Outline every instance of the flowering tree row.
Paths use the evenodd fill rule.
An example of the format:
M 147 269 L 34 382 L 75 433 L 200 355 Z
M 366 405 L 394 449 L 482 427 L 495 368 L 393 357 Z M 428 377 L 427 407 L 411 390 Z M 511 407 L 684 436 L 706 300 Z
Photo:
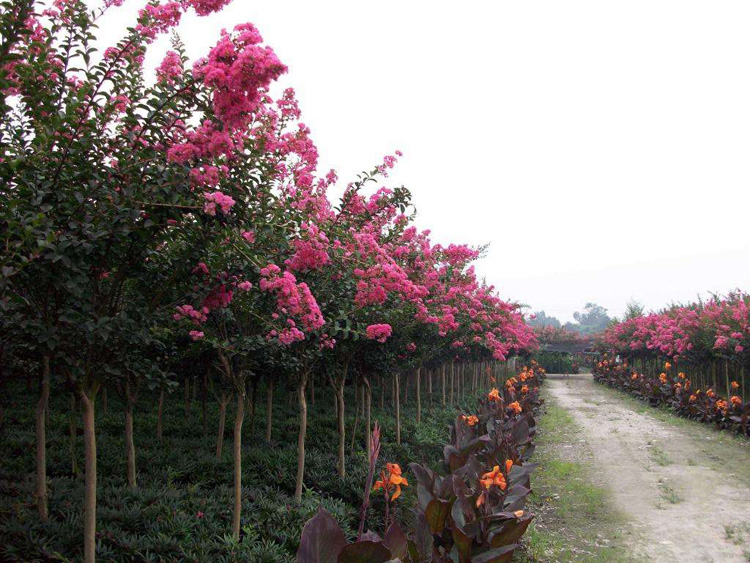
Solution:
M 663 360 L 667 359 L 679 366 L 689 366 L 696 375 L 715 388 L 721 383 L 726 392 L 730 394 L 729 381 L 735 379 L 741 382 L 743 393 L 745 385 L 745 376 L 750 360 L 750 296 L 739 290 L 724 296 L 716 296 L 706 301 L 682 306 L 673 306 L 660 312 L 635 317 L 612 325 L 600 335 L 599 344 L 601 348 L 642 363 L 642 370 L 648 366 L 651 372 L 659 374 Z
M 472 263 L 481 251 L 460 244 L 438 245 L 411 223 L 414 214 L 409 190 L 382 185 L 401 153 L 390 156 L 348 185 L 335 205 L 327 196 L 337 174 L 317 172 L 318 154 L 291 89 L 273 97 L 271 86 L 287 69 L 251 23 L 224 32 L 202 59 L 190 62 L 176 33 L 151 82 L 144 75 L 143 59 L 157 37 L 174 30 L 187 10 L 204 17 L 222 9 L 228 0 L 150 1 L 120 38 L 101 52 L 97 50 L 97 22 L 107 11 L 117 10 L 124 0 L 108 0 L 94 10 L 84 0 L 2 1 L 0 59 L 0 198 L 2 297 L 3 361 L 14 371 L 39 373 L 40 388 L 37 412 L 37 501 L 40 518 L 47 518 L 45 425 L 50 393 L 68 393 L 82 414 L 85 440 L 85 560 L 94 561 L 96 518 L 96 399 L 112 388 L 124 397 L 128 484 L 136 488 L 136 451 L 132 428 L 139 393 L 151 389 L 160 392 L 160 402 L 179 376 L 214 390 L 223 409 L 234 400 L 235 503 L 232 532 L 240 537 L 242 423 L 249 396 L 262 379 L 271 398 L 275 386 L 291 387 L 300 406 L 296 498 L 302 497 L 308 398 L 315 380 L 328 382 L 336 392 L 341 445 L 343 441 L 344 385 L 354 383 L 369 408 L 373 378 L 392 380 L 398 421 L 400 377 L 414 377 L 419 414 L 423 368 L 432 374 L 470 362 L 477 382 L 484 364 L 535 347 L 535 337 L 515 304 L 500 300 L 494 289 L 477 279 Z M 344 472 L 342 447 L 338 472 Z
M 660 312 L 639 316 L 614 324 L 606 329 L 601 336 L 602 344 L 618 353 L 629 356 L 640 356 L 655 355 L 694 363 L 719 358 L 726 359 L 743 364 L 747 362 L 747 351 L 750 347 L 750 295 L 736 290 L 725 297 L 715 296 L 707 301 L 681 306 L 673 306 Z

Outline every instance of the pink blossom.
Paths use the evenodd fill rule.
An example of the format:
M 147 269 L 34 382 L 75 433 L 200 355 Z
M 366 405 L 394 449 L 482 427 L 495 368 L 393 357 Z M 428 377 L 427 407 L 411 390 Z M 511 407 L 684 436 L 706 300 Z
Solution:
M 160 82 L 168 84 L 173 84 L 176 78 L 182 75 L 183 71 L 183 63 L 181 57 L 177 52 L 170 50 L 165 55 L 162 61 L 156 71 L 157 77 Z
M 367 338 L 383 343 L 390 337 L 392 333 L 392 329 L 391 325 L 387 324 L 375 324 L 367 326 L 366 331 Z
M 205 275 L 209 274 L 209 270 L 207 266 L 204 262 L 201 262 L 197 264 L 195 268 L 193 268 L 192 273 L 197 274 L 205 274 Z
M 193 341 L 197 341 L 204 338 L 204 333 L 200 331 L 193 330 L 189 332 L 189 335 Z
M 204 194 L 205 203 L 204 204 L 204 212 L 212 216 L 216 216 L 217 205 L 223 214 L 228 214 L 231 208 L 235 204 L 235 200 L 219 191 L 214 191 L 216 192 Z
M 268 85 L 287 70 L 270 47 L 263 47 L 259 45 L 262 39 L 256 28 L 250 23 L 236 26 L 231 34 L 225 31 L 216 46 L 212 48 L 207 58 L 197 62 L 193 69 L 194 75 L 213 90 L 213 101 L 216 114 L 229 129 L 238 129 L 246 127 L 250 123 L 253 114 L 260 103 L 263 94 Z

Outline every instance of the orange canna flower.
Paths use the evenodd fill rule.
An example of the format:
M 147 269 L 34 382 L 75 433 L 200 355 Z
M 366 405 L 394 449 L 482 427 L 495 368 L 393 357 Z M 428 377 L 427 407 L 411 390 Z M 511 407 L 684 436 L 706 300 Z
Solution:
M 678 378 L 683 379 L 685 379 L 686 376 L 684 372 L 679 372 L 678 374 Z
M 512 377 L 506 381 L 506 386 L 509 387 L 509 388 L 514 386 L 514 385 L 517 381 L 515 377 Z
M 669 370 L 671 367 L 672 365 L 668 360 L 664 365 L 665 370 Z
M 497 388 L 493 388 L 488 395 L 488 400 L 492 402 L 497 402 L 501 401 L 501 396 L 500 398 L 499 392 Z
M 692 394 L 689 399 L 690 402 L 695 402 L 697 400 L 697 396 L 694 394 Z
M 662 384 L 666 384 L 667 382 L 667 376 L 665 373 L 661 373 L 659 377 L 660 381 Z
M 632 380 L 634 380 L 638 379 L 638 375 L 637 373 L 633 373 L 631 377 Z
M 742 404 L 742 400 L 739 396 L 735 395 L 730 398 L 731 405 L 736 406 L 741 406 Z
M 509 474 L 513 465 L 513 461 L 509 459 L 505 461 L 505 473 L 508 474 Z
M 708 397 L 712 398 L 715 397 L 715 391 L 714 393 L 713 389 L 709 389 L 706 393 Z
M 717 401 L 715 405 L 717 409 L 718 410 L 727 411 L 728 407 L 728 405 L 726 401 L 721 399 L 717 400 Z
M 681 382 L 680 384 L 679 382 L 675 384 L 674 387 L 677 390 L 681 390 L 682 388 Z
M 529 390 L 527 385 L 524 385 L 521 389 L 522 394 L 527 394 Z
M 479 420 L 477 416 L 473 415 L 468 416 L 466 415 L 461 415 L 461 420 L 462 420 L 469 426 L 473 426 L 477 424 Z
M 495 485 L 500 487 L 501 490 L 505 490 L 507 486 L 505 478 L 499 466 L 495 465 L 493 470 L 484 474 L 480 480 L 481 485 L 487 490 L 489 490 L 491 486 Z
M 374 490 L 378 490 L 382 488 L 387 496 L 393 489 L 394 491 L 390 499 L 392 501 L 396 500 L 401 494 L 401 485 L 408 486 L 408 480 L 402 476 L 402 471 L 399 465 L 394 463 L 386 463 L 386 469 L 381 471 L 381 479 L 374 484 Z
M 507 407 L 513 411 L 514 415 L 520 414 L 522 412 L 522 408 L 519 403 L 516 401 L 514 402 L 509 404 Z
M 735 381 L 732 381 L 731 384 L 731 388 L 736 390 L 737 389 L 739 388 L 739 384 Z

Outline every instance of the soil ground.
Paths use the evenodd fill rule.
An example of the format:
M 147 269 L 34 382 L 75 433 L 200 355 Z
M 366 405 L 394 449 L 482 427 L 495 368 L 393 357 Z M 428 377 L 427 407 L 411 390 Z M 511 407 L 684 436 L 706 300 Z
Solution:
M 554 405 L 570 414 L 581 432 L 574 440 L 585 445 L 585 451 L 590 452 L 592 470 L 589 477 L 598 486 L 606 489 L 614 510 L 624 516 L 618 535 L 627 554 L 621 553 L 616 558 L 635 561 L 740 563 L 750 561 L 750 445 L 747 441 L 651 407 L 625 394 L 595 383 L 589 374 L 570 376 L 550 375 L 545 386 Z

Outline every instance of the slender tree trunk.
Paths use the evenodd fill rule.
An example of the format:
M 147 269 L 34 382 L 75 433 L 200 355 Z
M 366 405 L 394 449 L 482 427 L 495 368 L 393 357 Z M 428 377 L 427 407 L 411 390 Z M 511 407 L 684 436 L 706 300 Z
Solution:
M 126 447 L 127 469 L 127 479 L 129 487 L 134 490 L 137 486 L 136 477 L 136 457 L 133 433 L 133 408 L 135 399 L 131 391 L 129 382 L 125 382 L 125 396 L 126 400 L 125 413 L 125 437 Z
M 269 445 L 271 442 L 272 432 L 273 410 L 273 402 L 274 384 L 273 380 L 269 380 L 267 386 L 267 396 L 266 419 L 266 431 L 265 440 Z
M 366 412 L 365 416 L 366 428 L 366 451 L 368 457 L 370 454 L 372 441 L 371 424 L 371 399 L 372 399 L 370 382 L 368 378 L 364 378 L 364 382 L 365 404 Z
M 97 496 L 97 460 L 95 426 L 95 410 L 94 397 L 90 398 L 85 392 L 81 392 L 79 397 L 82 403 L 85 452 L 85 486 L 84 505 L 85 509 L 84 526 L 84 563 L 94 563 L 96 558 L 96 518 Z
M 78 466 L 76 442 L 77 436 L 77 425 L 78 403 L 75 393 L 71 393 L 71 399 L 70 403 L 71 409 L 69 417 L 69 444 L 71 459 L 71 469 L 72 473 L 75 477 L 79 476 L 80 471 Z
M 416 415 L 416 423 L 419 424 L 421 423 L 421 367 L 418 367 L 415 374 L 416 384 L 416 406 L 417 410 Z
M 233 536 L 236 542 L 240 539 L 240 535 L 242 492 L 242 486 L 241 482 L 242 472 L 242 426 L 244 418 L 245 404 L 245 394 L 244 385 L 241 385 L 237 393 L 236 412 L 234 427 L 234 441 L 233 446 L 234 468 L 234 499 L 233 522 Z
M 454 399 L 455 377 L 455 365 L 452 361 L 450 368 L 450 406 L 454 406 Z
M 337 416 L 339 437 L 338 448 L 338 473 L 341 478 L 345 477 L 345 414 L 344 389 L 345 381 L 342 381 L 336 389 Z
M 164 398 L 165 392 L 163 384 L 160 389 L 158 404 L 157 418 L 156 429 L 157 439 L 160 444 L 163 443 L 163 408 Z
M 298 388 L 299 413 L 300 417 L 299 424 L 298 447 L 298 458 L 295 495 L 294 497 L 296 502 L 301 503 L 302 495 L 305 460 L 305 444 L 307 425 L 307 406 L 305 394 L 308 373 L 304 370 L 300 377 Z
M 400 413 L 400 385 L 399 379 L 400 377 L 397 371 L 394 376 L 395 380 L 394 382 L 395 386 L 395 396 L 396 418 L 396 441 L 399 446 L 401 443 L 401 436 Z
M 223 393 L 220 400 L 219 423 L 219 427 L 217 441 L 216 451 L 216 455 L 217 459 L 220 459 L 222 453 L 224 436 L 226 416 L 226 411 L 228 402 Z
M 46 521 L 48 517 L 48 501 L 47 484 L 46 461 L 46 418 L 48 407 L 50 391 L 50 381 L 51 377 L 49 356 L 45 355 L 43 358 L 43 369 L 40 396 L 37 404 L 36 413 L 36 433 L 37 437 L 36 446 L 36 501 L 38 514 L 41 521 Z
M 441 374 L 442 396 L 442 406 L 446 406 L 446 367 L 444 363 L 441 367 Z

